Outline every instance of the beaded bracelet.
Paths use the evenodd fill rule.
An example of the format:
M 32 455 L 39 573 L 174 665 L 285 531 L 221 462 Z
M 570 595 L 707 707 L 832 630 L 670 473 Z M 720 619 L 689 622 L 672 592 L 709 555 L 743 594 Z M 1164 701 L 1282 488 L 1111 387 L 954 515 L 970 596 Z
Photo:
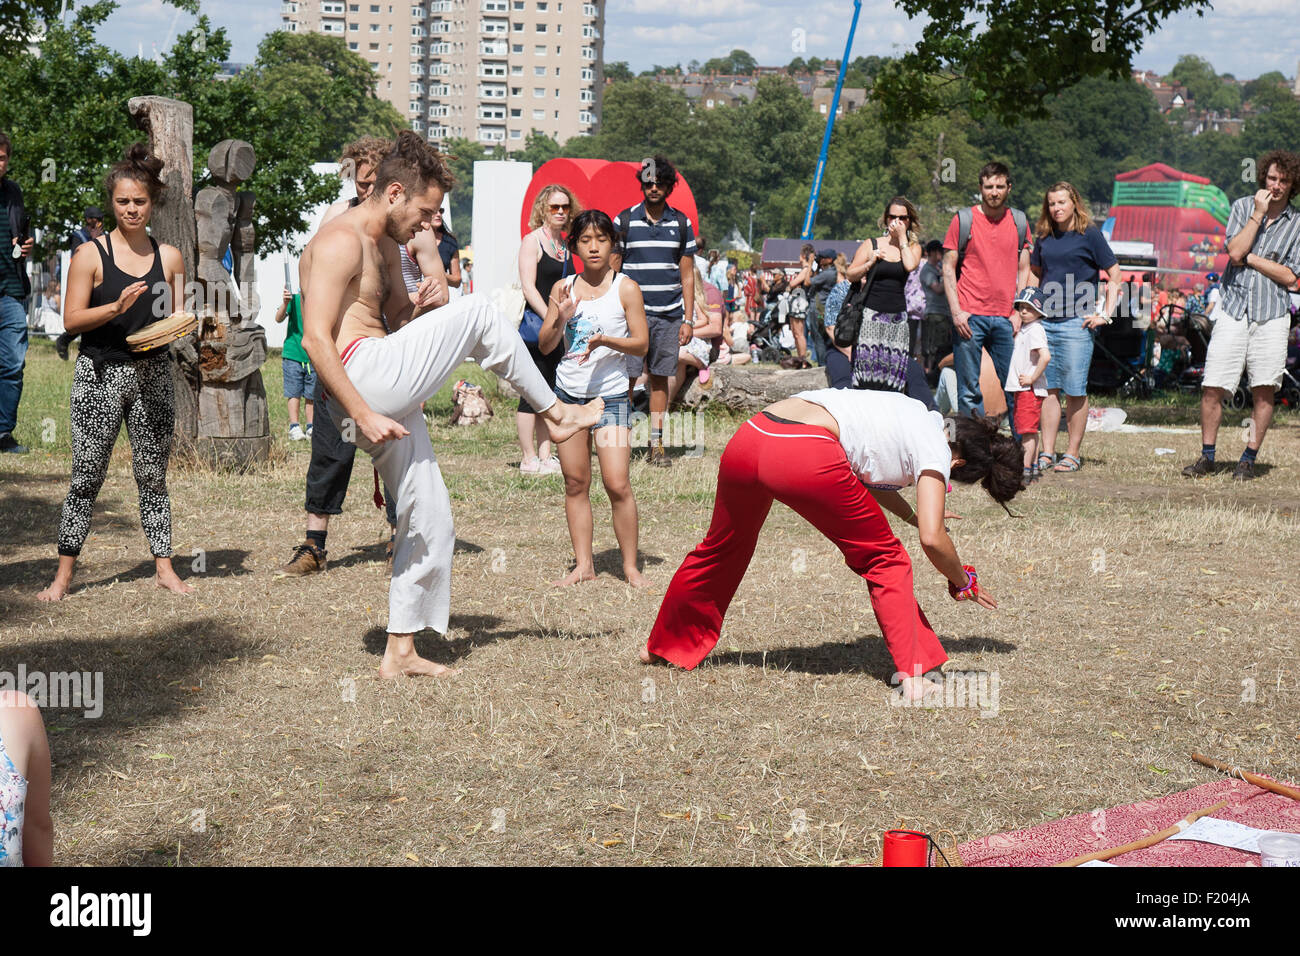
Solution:
M 960 589 L 950 581 L 948 585 L 949 594 L 955 600 L 960 601 L 973 599 L 979 596 L 976 569 L 972 566 L 964 565 L 963 569 L 967 575 L 967 585 Z

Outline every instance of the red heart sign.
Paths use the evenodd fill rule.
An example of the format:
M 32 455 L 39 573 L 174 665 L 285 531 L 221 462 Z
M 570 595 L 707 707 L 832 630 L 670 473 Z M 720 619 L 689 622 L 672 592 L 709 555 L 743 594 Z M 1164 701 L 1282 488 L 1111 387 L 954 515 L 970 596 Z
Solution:
M 559 158 L 547 162 L 536 171 L 526 192 L 520 215 L 521 237 L 531 231 L 529 223 L 534 203 L 544 187 L 557 184 L 565 186 L 575 195 L 583 209 L 600 209 L 612 217 L 642 200 L 639 182 L 640 162 L 618 162 L 590 159 Z M 677 183 L 668 201 L 669 205 L 685 214 L 689 218 L 693 230 L 698 234 L 698 213 L 692 190 L 679 170 Z

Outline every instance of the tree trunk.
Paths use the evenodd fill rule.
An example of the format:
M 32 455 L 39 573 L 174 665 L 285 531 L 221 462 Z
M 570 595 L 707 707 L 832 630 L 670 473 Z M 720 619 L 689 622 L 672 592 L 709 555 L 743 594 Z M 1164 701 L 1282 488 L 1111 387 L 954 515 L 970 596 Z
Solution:
M 136 126 L 149 134 L 149 151 L 164 163 L 162 176 L 165 186 L 163 193 L 153 207 L 150 223 L 152 236 L 159 242 L 175 246 L 181 253 L 184 262 L 186 287 L 195 280 L 197 255 L 196 227 L 192 197 L 193 167 L 193 111 L 189 103 L 159 96 L 141 96 L 128 100 L 128 109 Z M 197 373 L 196 334 L 172 344 L 170 351 L 176 410 L 174 434 L 180 451 L 192 446 L 198 432 L 199 378 Z M 173 303 L 173 312 L 183 307 L 183 303 Z
M 775 402 L 802 391 L 829 387 L 825 368 L 789 370 L 770 365 L 750 365 L 734 366 L 713 366 L 709 388 L 701 388 L 697 380 L 693 380 L 680 396 L 680 404 L 688 408 L 700 408 L 708 404 L 719 404 L 736 411 L 754 413 Z
M 173 245 L 179 249 L 184 260 L 186 283 L 195 278 L 197 255 L 196 226 L 192 199 L 193 169 L 193 111 L 189 103 L 159 96 L 132 97 L 128 102 L 128 108 L 136 126 L 149 133 L 149 151 L 164 163 L 163 177 L 165 188 L 162 195 L 154 205 L 150 223 L 152 236 L 159 242 Z

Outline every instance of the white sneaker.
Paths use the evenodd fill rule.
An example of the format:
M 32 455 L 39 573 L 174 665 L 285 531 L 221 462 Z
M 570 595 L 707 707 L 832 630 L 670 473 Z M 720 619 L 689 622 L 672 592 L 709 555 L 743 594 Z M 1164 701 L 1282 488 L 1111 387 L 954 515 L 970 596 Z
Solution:
M 292 441 L 296 441 L 305 440 L 307 436 L 303 431 L 299 423 L 293 423 L 289 429 L 289 436 Z
M 560 474 L 562 470 L 559 458 L 553 455 L 548 458 L 539 462 L 539 473 L 544 475 L 555 474 Z

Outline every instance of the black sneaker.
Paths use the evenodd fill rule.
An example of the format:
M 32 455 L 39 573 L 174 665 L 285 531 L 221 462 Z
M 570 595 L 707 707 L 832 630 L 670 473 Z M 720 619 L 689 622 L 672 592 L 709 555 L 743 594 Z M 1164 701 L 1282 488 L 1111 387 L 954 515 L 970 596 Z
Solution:
M 1239 460 L 1234 470 L 1232 477 L 1235 480 L 1253 480 L 1256 476 L 1254 468 L 1254 463 L 1244 460 Z
M 12 434 L 0 435 L 0 453 L 25 454 L 30 450 L 27 447 L 20 444 L 12 437 Z
M 1182 469 L 1182 474 L 1187 477 L 1203 477 L 1212 474 L 1216 469 L 1216 464 L 1202 453 L 1195 463 Z

